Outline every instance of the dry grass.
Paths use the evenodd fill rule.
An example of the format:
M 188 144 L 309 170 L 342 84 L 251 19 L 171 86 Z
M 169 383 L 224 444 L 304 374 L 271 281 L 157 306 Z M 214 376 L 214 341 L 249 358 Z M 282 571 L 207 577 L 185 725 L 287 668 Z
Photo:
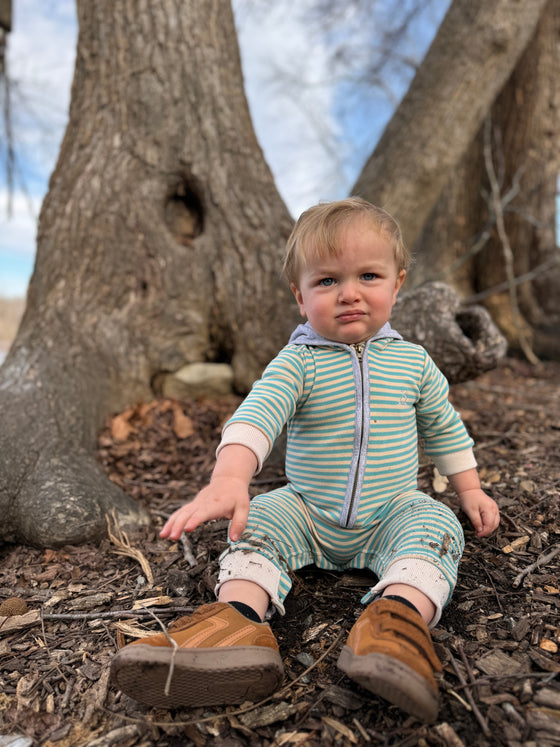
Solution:
M 25 299 L 21 298 L 11 298 L 9 299 L 0 297 L 0 350 L 7 349 L 14 338 L 16 334 L 19 323 L 25 307 Z

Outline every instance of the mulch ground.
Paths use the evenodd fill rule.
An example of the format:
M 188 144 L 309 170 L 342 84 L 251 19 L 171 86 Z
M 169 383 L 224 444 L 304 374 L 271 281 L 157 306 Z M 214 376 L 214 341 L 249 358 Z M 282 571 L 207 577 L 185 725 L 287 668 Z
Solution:
M 237 404 L 234 399 L 218 402 L 179 402 L 164 400 L 134 407 L 113 419 L 100 435 L 98 457 L 111 478 L 150 510 L 154 525 L 140 537 L 125 537 L 115 531 L 102 543 L 48 550 L 4 545 L 0 550 L 0 600 L 18 596 L 30 610 L 24 615 L 0 617 L 0 720 L 1 746 L 20 736 L 19 745 L 75 746 L 235 745 L 497 745 L 537 747 L 560 744 L 560 447 L 560 363 L 534 366 L 510 358 L 496 370 L 452 389 L 452 399 L 473 434 L 483 484 L 501 506 L 502 524 L 491 538 L 478 541 L 462 515 L 467 542 L 457 589 L 433 636 L 444 667 L 439 721 L 424 726 L 348 680 L 335 666 L 345 635 L 360 612 L 359 599 L 373 581 L 366 573 L 336 574 L 307 569 L 296 574 L 285 617 L 273 620 L 287 672 L 282 690 L 265 701 L 236 707 L 170 711 L 143 707 L 113 688 L 108 678 L 111 658 L 120 645 L 212 599 L 218 558 L 224 544 L 226 521 L 211 522 L 178 544 L 160 540 L 157 533 L 167 515 L 196 492 L 208 479 L 222 422 Z M 453 497 L 426 463 L 420 470 L 420 486 L 454 506 Z M 272 462 L 258 477 L 255 493 L 276 485 L 283 480 L 280 462 Z

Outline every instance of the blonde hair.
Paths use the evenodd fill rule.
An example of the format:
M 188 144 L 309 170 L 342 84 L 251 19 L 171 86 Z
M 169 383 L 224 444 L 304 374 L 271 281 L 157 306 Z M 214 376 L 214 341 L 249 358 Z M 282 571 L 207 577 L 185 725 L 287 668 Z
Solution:
M 354 218 L 362 216 L 370 218 L 377 231 L 387 237 L 393 245 L 395 261 L 397 266 L 397 272 L 408 269 L 411 262 L 411 257 L 404 244 L 400 227 L 393 217 L 383 209 L 378 207 L 359 197 L 350 197 L 342 200 L 315 205 L 302 213 L 296 222 L 287 242 L 283 269 L 289 283 L 297 286 L 300 273 L 314 258 L 337 255 L 339 251 L 338 241 L 339 229 Z

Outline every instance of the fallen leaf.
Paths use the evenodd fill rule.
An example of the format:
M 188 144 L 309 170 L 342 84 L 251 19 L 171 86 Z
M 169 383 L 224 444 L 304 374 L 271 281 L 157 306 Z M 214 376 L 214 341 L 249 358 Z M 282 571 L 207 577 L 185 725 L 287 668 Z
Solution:
M 194 432 L 194 426 L 190 417 L 186 416 L 180 406 L 178 405 L 173 408 L 173 431 L 178 438 L 183 439 L 191 436 Z
M 123 442 L 127 440 L 134 429 L 132 425 L 130 424 L 129 419 L 131 412 L 128 410 L 114 417 L 111 422 L 111 434 L 114 440 L 119 442 Z

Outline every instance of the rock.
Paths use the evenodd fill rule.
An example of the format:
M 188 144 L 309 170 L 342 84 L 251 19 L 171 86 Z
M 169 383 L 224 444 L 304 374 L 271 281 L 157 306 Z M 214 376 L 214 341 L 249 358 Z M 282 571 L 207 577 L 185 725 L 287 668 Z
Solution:
M 194 399 L 202 395 L 210 397 L 227 395 L 233 392 L 233 370 L 230 365 L 223 363 L 204 363 L 200 362 L 183 366 L 175 372 L 156 376 L 154 383 L 154 388 L 157 393 L 165 397 L 179 399 Z
M 507 342 L 494 323 L 486 309 L 480 306 L 464 306 L 456 293 L 449 285 L 439 282 L 430 282 L 413 289 L 398 297 L 391 318 L 391 324 L 406 340 L 424 346 L 451 384 L 471 379 L 495 367 L 507 352 Z

